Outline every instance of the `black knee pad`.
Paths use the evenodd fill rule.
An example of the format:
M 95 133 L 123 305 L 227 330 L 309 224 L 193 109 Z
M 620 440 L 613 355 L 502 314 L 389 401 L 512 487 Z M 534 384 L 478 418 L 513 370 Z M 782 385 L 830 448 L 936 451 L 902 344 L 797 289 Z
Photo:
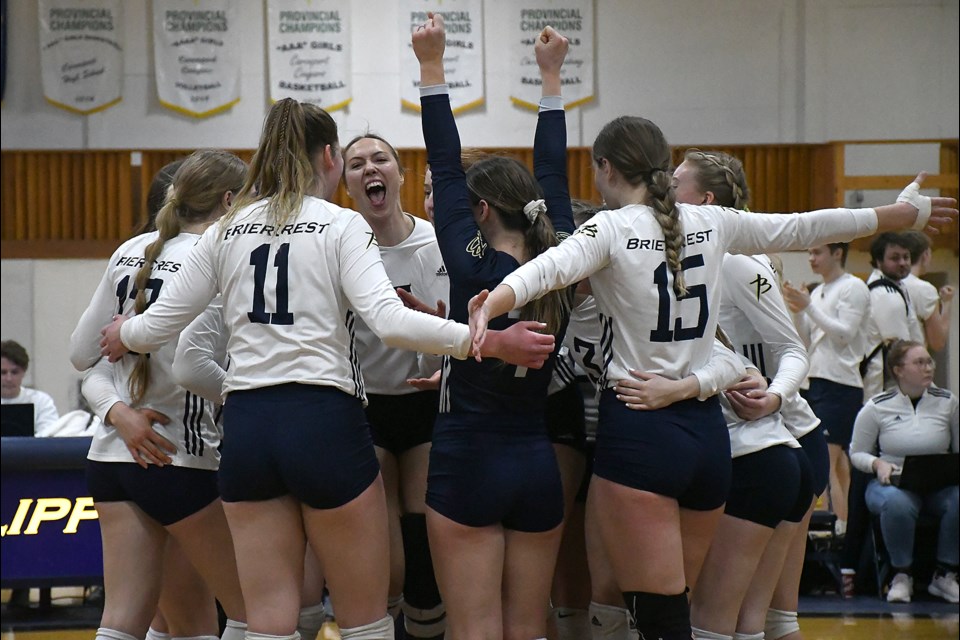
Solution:
M 441 600 L 434 572 L 428 541 L 425 514 L 406 514 L 401 517 L 401 528 L 405 558 L 404 595 L 405 601 L 414 607 L 421 609 L 432 609 L 440 604 Z
M 624 600 L 641 638 L 658 638 L 662 640 L 688 640 L 691 636 L 690 610 L 686 592 L 675 595 L 667 595 L 634 591 L 622 593 Z

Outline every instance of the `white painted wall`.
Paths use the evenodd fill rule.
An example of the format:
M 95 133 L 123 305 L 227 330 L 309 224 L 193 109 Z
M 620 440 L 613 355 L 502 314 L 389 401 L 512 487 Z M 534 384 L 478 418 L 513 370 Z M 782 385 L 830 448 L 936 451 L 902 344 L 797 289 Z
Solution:
M 597 100 L 568 115 L 570 145 L 589 145 L 603 123 L 622 113 L 642 114 L 659 123 L 670 141 L 677 144 L 778 143 L 957 137 L 960 118 L 959 0 L 597 0 Z M 126 0 L 124 22 L 126 31 L 124 100 L 100 115 L 76 116 L 46 104 L 41 95 L 35 2 L 9 2 L 9 50 L 7 88 L 0 121 L 0 147 L 7 149 L 191 148 L 201 146 L 254 148 L 267 106 L 263 3 L 243 0 L 240 29 L 244 44 L 240 104 L 222 115 L 199 121 L 160 107 L 156 98 L 147 0 Z M 30 380 L 53 394 L 61 411 L 73 408 L 74 374 L 66 357 L 68 337 L 104 269 L 101 261 L 1 261 L 2 337 L 21 340 L 33 357 Z M 354 103 L 336 115 L 344 140 L 371 127 L 401 147 L 423 147 L 418 115 L 399 109 L 399 14 L 394 0 L 367 0 L 355 3 L 353 42 Z M 499 52 L 507 50 L 506 31 L 499 28 L 511 0 L 484 0 L 487 105 L 457 117 L 464 143 L 471 146 L 530 146 L 534 116 L 509 104 L 506 84 L 498 82 L 514 63 Z M 848 172 L 906 174 L 922 169 L 937 171 L 935 150 L 922 146 L 893 150 L 869 146 L 850 152 Z M 952 283 L 960 281 L 956 256 L 938 253 L 933 270 L 949 272 Z M 958 368 L 956 323 L 953 332 L 950 371 Z M 787 257 L 788 270 L 805 268 L 805 256 Z M 892 194 L 867 193 L 866 205 L 888 200 Z M 851 268 L 865 271 L 866 258 L 852 256 Z

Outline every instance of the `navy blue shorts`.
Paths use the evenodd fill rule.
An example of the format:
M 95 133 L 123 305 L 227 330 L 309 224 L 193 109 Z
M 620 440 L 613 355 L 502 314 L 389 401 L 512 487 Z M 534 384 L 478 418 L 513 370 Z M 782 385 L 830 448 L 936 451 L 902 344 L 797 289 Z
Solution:
M 594 472 L 598 477 L 629 487 L 677 499 L 681 507 L 696 510 L 711 510 L 721 507 L 726 500 L 730 485 L 731 457 L 729 435 L 717 397 L 713 397 L 703 402 L 695 399 L 679 402 L 662 409 L 650 411 L 634 411 L 618 400 L 612 388 L 602 391 L 600 402 L 600 414 L 596 444 Z
M 169 465 L 162 467 L 150 465 L 145 469 L 132 462 L 106 462 L 87 460 L 86 475 L 88 488 L 95 503 L 108 502 L 133 502 L 150 517 L 164 526 L 172 525 L 205 508 L 219 497 L 216 471 Z
M 224 408 L 224 436 L 219 477 L 221 494 L 225 502 L 260 501 L 290 495 L 308 506 L 319 509 L 335 508 L 346 504 L 361 494 L 377 478 L 379 467 L 361 401 L 333 387 L 292 383 L 256 389 L 230 392 Z
M 799 523 L 803 518 L 812 505 L 814 497 L 819 494 L 814 494 L 814 475 L 812 467 L 806 453 L 802 448 L 790 448 L 791 454 L 796 458 L 800 471 L 800 487 L 798 493 L 797 500 L 793 508 L 786 516 L 784 520 L 794 523 Z
M 797 440 L 805 453 L 810 466 L 812 477 L 812 491 L 815 496 L 822 495 L 828 485 L 830 460 L 827 441 L 823 433 L 822 426 L 818 426 Z
M 572 447 L 584 452 L 586 440 L 585 429 L 584 400 L 578 384 L 571 384 L 566 387 L 548 396 L 546 403 L 545 419 L 548 432 L 551 442 Z
M 802 475 L 798 456 L 787 445 L 778 445 L 735 458 L 732 462 L 733 473 L 730 493 L 725 508 L 725 514 L 737 518 L 773 528 L 795 513 L 801 491 Z M 803 511 L 810 505 L 809 470 L 807 476 L 807 498 Z M 802 512 L 796 522 L 804 517 Z
M 811 378 L 809 388 L 803 395 L 816 415 L 821 421 L 821 427 L 828 443 L 841 446 L 844 450 L 848 449 L 852 438 L 853 425 L 863 403 L 863 389 L 818 378 Z
M 542 532 L 551 530 L 562 522 L 564 505 L 561 480 L 554 450 L 543 425 L 534 419 L 519 422 L 515 415 L 503 420 L 494 415 L 469 418 L 452 414 L 440 414 L 437 420 L 430 457 L 426 502 L 429 507 L 448 518 L 466 526 L 481 527 L 499 524 L 508 529 L 526 532 Z
M 397 456 L 414 447 L 431 441 L 439 404 L 439 391 L 421 391 L 415 393 L 400 395 L 367 394 L 366 416 L 371 429 L 374 444 Z

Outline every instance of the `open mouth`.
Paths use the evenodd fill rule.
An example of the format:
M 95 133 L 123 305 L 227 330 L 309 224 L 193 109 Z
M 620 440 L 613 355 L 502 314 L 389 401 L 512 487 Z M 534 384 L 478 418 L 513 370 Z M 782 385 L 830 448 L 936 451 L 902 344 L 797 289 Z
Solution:
M 378 180 L 375 180 L 368 183 L 365 187 L 365 193 L 373 206 L 380 206 L 384 204 L 386 196 L 386 189 L 384 183 Z

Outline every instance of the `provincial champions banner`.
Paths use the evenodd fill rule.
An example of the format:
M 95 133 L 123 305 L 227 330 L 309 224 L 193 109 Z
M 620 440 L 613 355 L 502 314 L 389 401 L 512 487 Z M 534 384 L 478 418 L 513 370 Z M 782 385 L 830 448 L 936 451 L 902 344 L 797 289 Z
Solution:
M 155 69 L 159 100 L 162 105 L 178 112 L 198 118 L 214 115 L 230 108 L 239 101 L 240 51 L 237 16 L 238 9 L 234 0 L 152 0 Z
M 401 61 L 400 82 L 400 93 L 402 106 L 419 111 L 419 64 L 413 51 L 411 41 L 411 32 L 427 20 L 427 11 L 441 14 L 444 19 L 446 31 L 446 48 L 444 56 L 444 64 L 446 80 L 449 87 L 451 105 L 455 114 L 483 104 L 484 98 L 483 69 L 483 25 L 482 0 L 402 0 L 400 4 L 400 57 Z
M 545 26 L 551 26 L 570 40 L 570 47 L 561 72 L 563 98 L 566 108 L 571 109 L 594 99 L 594 0 L 521 0 L 510 5 L 513 16 L 510 26 L 511 59 L 517 61 L 512 67 L 511 84 L 511 100 L 514 104 L 536 110 L 541 96 L 541 81 L 534 53 L 535 40 Z
M 319 105 L 329 112 L 344 107 L 351 101 L 350 0 L 267 0 L 270 97 L 274 102 L 287 97 Z
M 45 98 L 49 103 L 78 114 L 88 114 L 107 109 L 121 101 L 123 67 L 122 0 L 40 0 L 38 4 L 40 55 L 42 82 Z

